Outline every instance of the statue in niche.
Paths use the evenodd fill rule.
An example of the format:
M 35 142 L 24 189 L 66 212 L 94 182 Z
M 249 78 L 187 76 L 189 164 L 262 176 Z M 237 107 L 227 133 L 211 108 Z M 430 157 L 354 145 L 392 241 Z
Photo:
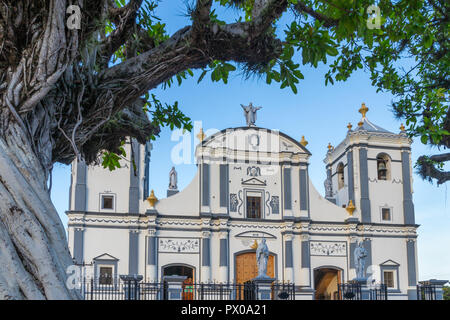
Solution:
M 258 270 L 258 274 L 257 278 L 268 278 L 267 273 L 267 268 L 269 253 L 268 247 L 266 243 L 266 239 L 264 237 L 261 242 L 259 244 L 256 251 L 256 255 Z
M 328 170 L 327 173 L 327 177 L 325 181 L 324 182 L 325 192 L 325 196 L 326 198 L 330 198 L 333 197 L 332 183 L 331 176 L 331 171 Z
M 360 241 L 356 247 L 354 251 L 354 262 L 356 270 L 357 278 L 358 279 L 364 279 L 365 277 L 365 260 L 367 256 L 367 251 L 363 246 L 363 241 Z
M 255 126 L 255 122 L 257 118 L 256 116 L 256 112 L 262 108 L 261 106 L 257 107 L 252 106 L 252 102 L 249 102 L 251 103 L 247 106 L 241 105 L 244 111 L 244 115 L 246 119 L 247 126 Z
M 177 190 L 177 173 L 174 167 L 173 166 L 169 174 L 169 190 Z

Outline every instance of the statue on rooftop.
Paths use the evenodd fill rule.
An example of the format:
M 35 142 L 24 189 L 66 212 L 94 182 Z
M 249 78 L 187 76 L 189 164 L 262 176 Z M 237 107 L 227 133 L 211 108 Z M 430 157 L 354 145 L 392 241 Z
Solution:
M 257 107 L 253 107 L 252 102 L 249 102 L 251 103 L 247 106 L 241 105 L 244 111 L 244 115 L 246 119 L 247 126 L 255 126 L 256 116 L 256 112 L 262 108 L 261 106 Z
M 173 166 L 169 174 L 169 190 L 177 190 L 177 173 L 174 167 Z

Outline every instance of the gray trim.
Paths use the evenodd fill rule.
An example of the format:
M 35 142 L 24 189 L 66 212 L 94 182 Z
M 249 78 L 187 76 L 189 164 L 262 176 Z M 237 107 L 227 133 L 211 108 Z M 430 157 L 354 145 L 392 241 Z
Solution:
M 228 207 L 228 179 L 229 181 L 228 172 L 228 164 L 221 164 L 219 165 L 220 177 L 220 183 L 219 181 L 220 187 L 220 207 Z
M 87 167 L 84 161 L 78 162 L 77 160 L 77 170 L 75 190 L 75 203 L 74 207 L 75 211 L 85 211 L 87 208 L 87 196 L 86 191 L 87 191 L 86 187 L 87 179 Z
M 154 236 L 149 236 L 147 240 L 148 244 L 148 251 L 147 264 L 150 265 L 156 265 L 157 254 L 157 238 Z
M 228 266 L 228 239 L 226 238 L 224 239 L 220 239 L 220 259 L 219 266 Z
M 283 173 L 284 199 L 284 209 L 287 210 L 291 210 L 292 208 L 291 186 L 291 168 L 283 168 Z
M 415 289 L 408 289 L 407 292 L 408 300 L 417 300 L 417 290 Z
M 370 204 L 369 196 L 368 173 L 367 149 L 363 148 L 359 149 L 360 172 L 360 179 L 361 199 L 360 203 L 361 207 L 361 220 L 363 223 L 371 221 L 371 217 Z
M 350 256 L 350 268 L 355 268 L 354 257 L 354 252 L 356 248 L 357 244 L 356 242 L 352 242 L 351 241 L 349 250 Z
M 326 165 L 332 166 L 336 163 L 340 161 L 341 158 L 345 155 L 348 150 L 351 150 L 356 147 L 363 147 L 375 149 L 381 149 L 394 150 L 409 151 L 412 149 L 409 147 L 396 147 L 386 146 L 370 145 L 366 143 L 360 143 L 358 144 L 354 144 L 347 147 L 341 155 L 340 155 L 330 163 Z
M 139 238 L 139 233 L 131 231 L 129 234 L 129 263 L 128 268 L 129 270 L 128 274 L 138 274 L 138 258 L 139 250 L 138 252 Z
M 402 154 L 402 168 L 403 190 L 403 206 L 404 220 L 405 224 L 415 224 L 414 207 L 412 200 L 411 185 L 410 163 L 409 162 L 409 153 L 403 150 Z
M 118 260 L 110 259 L 99 259 L 95 258 L 93 259 L 94 271 L 94 280 L 95 278 L 97 282 L 99 281 L 99 277 L 98 270 L 100 266 L 98 265 L 107 265 L 113 267 L 114 272 L 113 281 L 118 278 Z
M 203 163 L 202 166 L 202 205 L 205 206 L 209 206 L 210 204 L 210 165 L 206 163 Z
M 406 242 L 407 246 L 407 260 L 408 280 L 408 285 L 411 286 L 416 286 L 417 284 L 416 268 L 415 249 L 415 242 L 413 241 L 408 241 Z
M 74 244 L 73 253 L 74 259 L 76 264 L 82 264 L 84 261 L 84 230 L 80 229 L 75 229 L 74 232 Z
M 133 160 L 136 167 L 136 173 L 134 169 L 133 162 L 130 163 L 130 175 L 129 198 L 129 213 L 135 214 L 139 214 L 139 188 L 140 156 L 140 152 L 139 144 L 136 139 L 132 138 L 131 140 L 130 147 L 132 149 L 131 158 L 132 162 Z
M 300 186 L 300 210 L 308 210 L 308 199 L 307 195 L 308 191 L 307 178 L 307 171 L 303 169 L 299 169 Z
M 210 239 L 208 238 L 203 238 L 202 241 L 202 266 L 209 266 L 211 265 L 210 256 Z
M 304 240 L 302 241 L 301 242 L 301 267 L 304 268 L 310 268 L 310 247 L 309 240 Z
M 69 211 L 71 209 L 72 205 L 72 194 L 73 178 L 73 174 L 70 175 L 70 179 L 69 196 L 69 206 L 68 204 Z M 73 164 L 71 164 L 71 173 L 73 173 Z
M 400 293 L 401 291 L 400 287 L 399 270 L 399 265 L 394 266 L 390 265 L 386 266 L 384 265 L 380 265 L 381 281 L 381 283 L 384 283 L 384 271 L 391 271 L 395 273 L 397 282 L 396 280 L 397 285 L 396 288 L 387 288 L 389 292 L 389 293 L 394 292 Z
M 285 267 L 288 268 L 292 268 L 293 266 L 293 251 L 292 240 L 289 240 L 285 241 Z
M 354 177 L 353 158 L 353 151 L 350 150 L 347 154 L 347 167 L 348 179 L 347 183 L 348 187 L 348 192 L 349 200 L 351 200 L 354 202 L 355 202 L 354 191 Z
M 224 129 L 212 135 L 207 137 L 201 142 L 201 146 L 205 146 L 208 142 L 221 134 L 226 133 L 230 133 L 239 130 L 245 130 L 243 131 L 250 130 L 263 131 L 269 133 L 270 133 L 281 136 L 285 138 L 301 149 L 304 153 L 311 155 L 311 154 L 308 149 L 298 142 L 291 137 L 281 131 L 258 127 L 252 126 L 250 127 L 240 127 L 230 128 Z M 255 152 L 259 153 L 259 150 Z M 233 151 L 237 151 L 235 150 L 230 150 Z
M 144 170 L 144 175 L 143 196 L 143 201 L 145 201 L 149 196 L 149 185 L 150 165 L 150 160 L 151 156 L 152 144 L 150 141 L 147 141 L 145 145 L 145 149 Z

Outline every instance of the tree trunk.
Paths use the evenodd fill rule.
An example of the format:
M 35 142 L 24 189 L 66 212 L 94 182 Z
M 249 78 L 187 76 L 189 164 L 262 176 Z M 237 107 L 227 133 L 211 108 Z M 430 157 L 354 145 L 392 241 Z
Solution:
M 27 134 L 16 123 L 10 123 L 6 134 L 0 137 L 0 299 L 72 299 L 80 297 L 75 291 L 66 288 L 66 268 L 73 263 L 67 245 L 67 241 L 64 228 L 56 210 L 52 203 L 46 186 L 47 172 L 34 152 Z

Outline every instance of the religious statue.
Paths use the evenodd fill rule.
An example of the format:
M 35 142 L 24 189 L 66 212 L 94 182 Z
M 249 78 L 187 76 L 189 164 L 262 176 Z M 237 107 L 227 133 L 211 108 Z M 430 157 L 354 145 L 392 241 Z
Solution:
M 356 247 L 354 251 L 354 261 L 356 270 L 357 278 L 358 279 L 364 279 L 365 273 L 364 266 L 365 268 L 365 259 L 367 256 L 367 250 L 363 247 L 363 243 L 361 240 Z
M 258 274 L 257 278 L 267 278 L 267 265 L 268 261 L 269 253 L 265 238 L 264 237 L 258 246 L 256 251 L 256 255 L 258 270 Z
M 331 198 L 333 197 L 332 184 L 331 177 L 331 173 L 329 170 L 327 173 L 327 178 L 324 182 L 325 192 L 325 197 L 327 198 Z
M 174 167 L 173 166 L 169 174 L 169 190 L 177 190 L 177 173 Z
M 259 107 L 255 107 L 251 104 L 253 103 L 251 101 L 250 104 L 247 106 L 241 105 L 244 111 L 244 115 L 246 119 L 247 126 L 255 126 L 256 116 L 256 111 L 262 108 L 261 106 Z

